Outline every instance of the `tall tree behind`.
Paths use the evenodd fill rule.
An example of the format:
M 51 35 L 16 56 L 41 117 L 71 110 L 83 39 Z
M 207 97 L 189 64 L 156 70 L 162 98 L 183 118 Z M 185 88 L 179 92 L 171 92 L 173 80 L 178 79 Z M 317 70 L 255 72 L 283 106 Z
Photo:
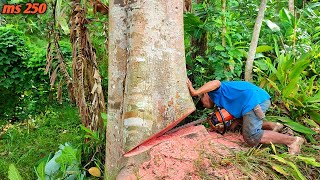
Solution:
M 288 4 L 288 8 L 290 12 L 294 15 L 294 0 L 289 0 Z
M 254 27 L 252 38 L 250 45 L 250 50 L 249 48 L 248 56 L 246 61 L 245 72 L 245 80 L 248 81 L 252 81 L 252 73 L 253 63 L 256 52 L 257 44 L 258 44 L 259 36 L 263 18 L 264 18 L 264 13 L 266 8 L 267 0 L 261 0 L 261 1 L 258 14 L 256 20 Z
M 137 1 L 111 0 L 109 4 L 110 6 L 109 23 L 109 62 L 108 115 L 108 119 L 106 153 L 106 177 L 116 176 L 121 168 L 122 170 L 118 177 L 123 179 L 126 171 L 132 172 L 132 168 L 135 168 L 143 160 L 145 160 L 147 154 L 141 154 L 127 158 L 122 157 L 124 153 L 134 148 L 139 144 L 153 137 L 163 134 L 168 129 L 173 127 L 189 114 L 195 110 L 195 108 L 186 85 L 187 76 L 186 76 L 183 29 L 183 0 L 145 0 Z
M 74 92 L 75 97 L 77 106 L 78 106 L 82 122 L 84 125 L 92 130 L 97 130 L 103 125 L 101 116 L 101 112 L 105 112 L 105 108 L 104 97 L 102 92 L 101 79 L 96 60 L 95 50 L 90 41 L 88 29 L 86 27 L 87 19 L 85 18 L 86 14 L 86 8 L 83 8 L 80 3 L 80 0 L 74 0 L 72 4 L 72 12 L 70 20 L 71 27 L 70 28 L 70 39 L 72 46 L 72 56 L 73 60 L 72 65 L 72 72 Z

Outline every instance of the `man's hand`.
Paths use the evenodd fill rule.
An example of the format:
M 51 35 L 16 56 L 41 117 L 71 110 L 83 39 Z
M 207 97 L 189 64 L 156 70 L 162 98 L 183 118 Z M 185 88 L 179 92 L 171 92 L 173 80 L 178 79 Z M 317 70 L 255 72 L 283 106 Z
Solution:
M 219 88 L 221 84 L 219 80 L 216 80 L 210 81 L 206 83 L 202 86 L 199 89 L 195 90 L 192 85 L 192 83 L 188 78 L 187 83 L 191 96 L 195 96 L 204 94 L 217 89 Z
M 189 79 L 188 77 L 187 82 L 188 88 L 191 95 L 192 96 L 197 96 L 196 90 L 193 88 L 192 83 Z

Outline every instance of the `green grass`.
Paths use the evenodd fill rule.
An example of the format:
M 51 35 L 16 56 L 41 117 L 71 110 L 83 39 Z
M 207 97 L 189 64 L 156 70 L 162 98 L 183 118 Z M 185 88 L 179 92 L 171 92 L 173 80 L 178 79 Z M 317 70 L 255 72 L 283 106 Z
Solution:
M 217 169 L 227 169 L 234 167 L 240 172 L 234 176 L 240 179 L 320 179 L 320 174 L 319 151 L 315 150 L 312 145 L 303 146 L 302 153 L 298 156 L 292 156 L 287 154 L 285 146 L 281 145 L 274 146 L 272 145 L 261 145 L 261 146 L 248 149 L 247 151 L 240 151 L 236 152 L 230 149 L 229 155 L 222 155 L 218 153 L 211 154 L 204 152 L 195 163 L 195 167 L 196 167 L 201 179 L 208 179 L 212 178 L 214 174 L 209 174 L 210 169 L 216 170 Z M 201 162 L 205 159 L 209 159 L 211 162 L 210 168 L 202 168 Z
M 65 106 L 51 107 L 41 114 L 22 122 L 17 122 L 0 137 L 0 179 L 7 179 L 8 173 L 8 168 L 11 163 L 14 163 L 24 180 L 25 179 L 36 179 L 36 175 L 33 168 L 40 159 L 46 156 L 50 153 L 53 153 L 57 151 L 60 144 L 64 144 L 65 142 L 69 142 L 74 145 L 79 145 L 82 143 L 82 139 L 80 131 L 80 121 L 76 109 L 67 105 Z M 4 121 L 1 121 L 0 128 L 4 127 Z
M 59 145 L 69 142 L 76 147 L 82 146 L 83 140 L 83 133 L 80 127 L 80 121 L 76 109 L 67 105 L 62 107 L 62 105 L 49 108 L 44 112 L 23 122 L 17 122 L 2 135 L 0 135 L 0 179 L 7 179 L 9 166 L 12 162 L 17 168 L 24 179 L 37 179 L 33 166 L 36 166 L 38 161 L 50 153 L 55 153 L 58 149 Z M 299 179 L 301 175 L 308 179 L 320 179 L 320 168 L 318 163 L 320 162 L 319 149 L 319 134 L 314 137 L 318 141 L 314 144 L 308 143 L 303 146 L 301 156 L 314 158 L 317 163 L 307 160 L 302 160 L 294 156 L 288 156 L 286 147 L 281 145 L 276 145 L 273 150 L 272 146 L 268 145 L 264 145 L 258 148 L 252 148 L 247 151 L 237 152 L 230 151 L 229 155 L 213 154 L 209 154 L 203 153 L 203 155 L 195 165 L 201 178 L 204 179 L 212 179 L 213 176 L 208 169 L 218 169 L 231 166 L 236 167 L 240 172 L 241 176 L 248 178 L 277 179 Z M 209 159 L 211 163 L 210 168 L 203 168 L 201 163 L 203 158 Z M 90 152 L 83 156 L 85 165 L 91 158 Z M 4 120 L 0 120 L 0 129 L 6 126 L 8 122 Z M 100 157 L 98 154 L 96 159 L 105 159 Z M 104 163 L 101 161 L 100 166 L 102 167 Z M 311 164 L 315 163 L 317 166 Z

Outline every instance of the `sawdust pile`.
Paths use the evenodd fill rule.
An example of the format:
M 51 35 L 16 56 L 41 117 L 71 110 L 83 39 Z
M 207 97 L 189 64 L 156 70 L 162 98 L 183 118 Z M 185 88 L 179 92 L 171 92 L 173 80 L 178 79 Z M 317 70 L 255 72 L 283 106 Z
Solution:
M 233 166 L 231 162 L 228 162 L 228 156 L 232 156 L 234 152 L 247 149 L 240 134 L 228 133 L 223 136 L 214 132 L 208 132 L 205 127 L 201 125 L 202 126 L 193 126 L 165 136 L 155 141 L 158 143 L 152 146 L 149 152 L 151 159 L 148 161 L 143 163 L 139 170 L 138 178 L 147 180 L 156 179 L 217 179 L 221 178 L 226 179 L 237 179 L 244 176 L 238 169 Z

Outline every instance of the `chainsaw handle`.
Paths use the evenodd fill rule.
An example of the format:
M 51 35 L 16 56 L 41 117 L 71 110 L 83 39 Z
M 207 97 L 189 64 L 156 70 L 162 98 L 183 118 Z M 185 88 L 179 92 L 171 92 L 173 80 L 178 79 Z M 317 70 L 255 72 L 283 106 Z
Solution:
M 223 114 L 223 113 L 219 107 L 218 110 L 219 115 L 220 113 L 221 121 L 219 121 L 217 115 L 218 117 L 217 113 L 214 113 L 210 116 L 209 116 L 207 120 L 210 126 L 217 132 L 222 135 L 225 134 L 226 130 L 227 130 L 225 118 Z M 223 123 L 223 129 L 224 127 L 223 131 L 221 131 L 217 128 L 214 126 L 219 123 Z
M 218 107 L 218 111 L 222 119 L 223 127 L 223 131 L 221 132 L 218 130 L 216 130 L 218 133 L 222 135 L 225 134 L 226 130 L 227 130 L 226 125 L 225 119 L 221 111 L 220 107 Z

